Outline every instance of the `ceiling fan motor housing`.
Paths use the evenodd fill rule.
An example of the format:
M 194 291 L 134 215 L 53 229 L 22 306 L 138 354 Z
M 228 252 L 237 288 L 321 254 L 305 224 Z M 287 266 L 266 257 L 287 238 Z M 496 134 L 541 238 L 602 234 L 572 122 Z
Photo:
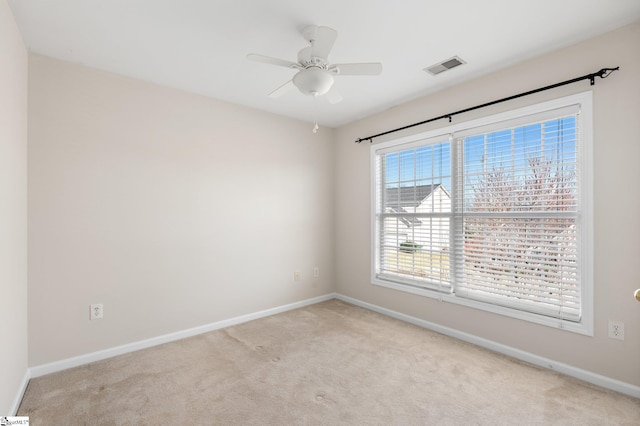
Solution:
M 330 89 L 334 81 L 333 76 L 328 71 L 318 68 L 312 67 L 299 71 L 293 78 L 293 84 L 304 94 L 314 96 L 318 96 L 326 94 Z

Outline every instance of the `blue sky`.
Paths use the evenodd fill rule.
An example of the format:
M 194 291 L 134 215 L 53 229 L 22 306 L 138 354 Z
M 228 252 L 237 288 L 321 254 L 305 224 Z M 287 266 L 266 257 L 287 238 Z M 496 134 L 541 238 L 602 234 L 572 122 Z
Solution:
M 483 172 L 501 169 L 515 176 L 524 176 L 528 169 L 528 159 L 533 158 L 543 158 L 547 160 L 559 161 L 565 171 L 575 171 L 576 154 L 576 118 L 572 116 L 564 118 L 469 137 L 465 138 L 463 151 L 465 162 L 464 169 L 466 184 L 472 184 Z M 440 183 L 451 193 L 451 149 L 449 141 L 445 141 L 418 148 L 386 155 L 386 187 L 408 186 Z
M 447 142 L 430 145 L 416 149 L 386 155 L 386 182 L 388 187 L 399 186 L 419 185 L 441 183 L 449 190 L 451 185 L 451 148 L 448 139 Z

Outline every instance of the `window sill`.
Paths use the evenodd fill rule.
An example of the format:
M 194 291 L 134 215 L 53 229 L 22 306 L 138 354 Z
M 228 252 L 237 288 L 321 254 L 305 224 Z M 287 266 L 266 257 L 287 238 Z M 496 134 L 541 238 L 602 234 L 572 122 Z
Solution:
M 444 293 L 429 289 L 384 280 L 376 277 L 372 279 L 372 284 L 420 296 L 436 299 L 441 302 L 445 302 L 464 306 L 504 316 L 563 330 L 588 336 L 593 336 L 593 322 L 585 318 L 578 322 L 568 321 L 506 307 L 499 306 L 470 299 L 459 297 L 452 293 Z

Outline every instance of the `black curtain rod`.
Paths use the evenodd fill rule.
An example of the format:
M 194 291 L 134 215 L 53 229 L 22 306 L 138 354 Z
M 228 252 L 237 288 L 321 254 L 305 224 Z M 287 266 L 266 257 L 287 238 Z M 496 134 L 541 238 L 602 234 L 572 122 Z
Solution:
M 614 71 L 620 70 L 618 66 L 614 68 L 604 68 L 596 72 L 572 79 L 533 90 L 489 102 L 429 119 L 374 135 L 356 139 L 355 143 L 360 143 L 367 140 L 371 143 L 373 138 L 404 130 L 421 125 L 442 119 L 449 119 L 450 123 L 453 116 L 489 106 L 518 98 L 570 84 L 583 80 L 589 79 L 591 85 L 595 85 L 595 77 L 606 78 Z

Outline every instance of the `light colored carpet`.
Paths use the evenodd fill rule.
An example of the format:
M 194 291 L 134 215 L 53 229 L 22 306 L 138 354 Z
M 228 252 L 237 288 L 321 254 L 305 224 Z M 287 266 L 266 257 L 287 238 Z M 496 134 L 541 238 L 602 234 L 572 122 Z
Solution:
M 552 371 L 544 370 L 451 338 L 335 300 L 307 307 L 31 380 L 17 415 L 28 416 L 32 425 L 387 425 L 640 425 L 640 400 L 590 385 Z

